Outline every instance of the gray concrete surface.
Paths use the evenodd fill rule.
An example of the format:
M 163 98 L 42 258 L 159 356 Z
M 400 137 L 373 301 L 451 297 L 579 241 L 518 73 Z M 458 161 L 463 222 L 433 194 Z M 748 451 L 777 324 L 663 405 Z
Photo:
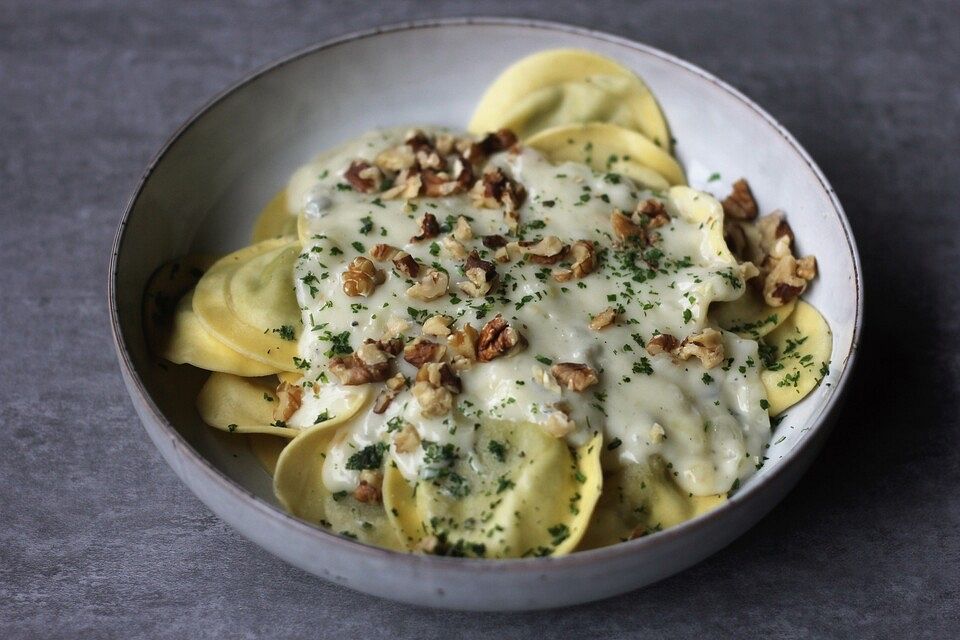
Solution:
M 559 2 L 235 2 L 2 2 L 0 6 L 0 632 L 0 638 L 247 637 L 429 638 L 706 637 L 960 637 L 960 355 L 958 249 L 960 214 L 960 6 L 955 2 Z M 643 590 L 597 604 L 548 613 L 477 615 L 412 609 L 343 590 L 290 567 L 240 538 L 186 491 L 148 442 L 123 391 L 108 336 L 105 294 L 108 250 L 122 207 L 142 169 L 169 132 L 214 93 L 261 64 L 301 46 L 358 28 L 416 17 L 471 14 L 543 17 L 591 26 L 645 41 L 699 64 L 745 91 L 794 132 L 833 181 L 859 239 L 867 282 L 867 320 L 860 366 L 838 429 L 803 482 L 770 516 L 726 550 L 689 571 Z

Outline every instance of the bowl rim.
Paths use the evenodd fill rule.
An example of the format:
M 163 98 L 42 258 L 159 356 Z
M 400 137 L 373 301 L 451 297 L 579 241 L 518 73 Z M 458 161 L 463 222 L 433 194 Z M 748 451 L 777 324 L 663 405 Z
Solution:
M 130 391 L 174 443 L 181 455 L 221 491 L 228 492 L 280 526 L 290 527 L 331 547 L 341 547 L 345 553 L 361 553 L 422 568 L 441 570 L 466 569 L 483 572 L 560 570 L 643 552 L 653 553 L 677 538 L 743 511 L 796 465 L 804 463 L 802 453 L 831 427 L 830 415 L 842 398 L 852 373 L 861 339 L 863 316 L 863 282 L 861 261 L 849 222 L 832 186 L 805 149 L 778 121 L 740 91 L 701 68 L 674 55 L 624 37 L 601 31 L 553 21 L 519 18 L 482 16 L 443 18 L 407 21 L 355 31 L 301 48 L 254 70 L 218 93 L 193 112 L 165 141 L 147 165 L 128 200 L 114 237 L 109 265 L 107 290 L 111 331 L 116 352 Z M 835 216 L 841 225 L 852 264 L 856 300 L 853 330 L 849 347 L 842 358 L 832 358 L 843 365 L 824 406 L 808 420 L 809 430 L 796 445 L 775 462 L 768 474 L 737 491 L 721 507 L 675 526 L 638 539 L 558 557 L 493 559 L 453 558 L 393 551 L 349 539 L 302 520 L 259 497 L 221 472 L 180 434 L 153 401 L 133 363 L 122 331 L 116 299 L 118 258 L 125 239 L 128 221 L 150 177 L 169 151 L 191 127 L 211 109 L 250 83 L 274 70 L 312 54 L 344 44 L 392 33 L 464 26 L 517 27 L 572 34 L 627 48 L 656 58 L 708 82 L 733 97 L 770 125 L 800 159 L 828 195 Z

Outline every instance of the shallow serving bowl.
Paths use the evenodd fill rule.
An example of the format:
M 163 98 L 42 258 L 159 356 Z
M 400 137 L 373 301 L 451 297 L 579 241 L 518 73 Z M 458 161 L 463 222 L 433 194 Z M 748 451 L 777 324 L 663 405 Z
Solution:
M 698 562 L 728 544 L 768 512 L 799 479 L 823 443 L 852 367 L 861 327 L 862 289 L 859 261 L 849 225 L 830 185 L 804 150 L 777 122 L 740 93 L 698 68 L 647 46 L 601 33 L 543 22 L 480 19 L 425 22 L 360 33 L 310 48 L 253 75 L 218 96 L 175 133 L 147 169 L 120 223 L 111 260 L 109 292 L 112 327 L 124 380 L 147 432 L 176 473 L 202 501 L 243 535 L 287 561 L 317 575 L 361 591 L 420 605 L 481 610 L 516 610 L 561 606 L 603 598 L 654 582 Z M 732 180 L 747 175 L 762 207 L 785 209 L 804 253 L 817 255 L 821 274 L 806 296 L 826 317 L 833 331 L 833 363 L 825 383 L 790 413 L 775 433 L 766 465 L 718 510 L 668 530 L 630 542 L 565 557 L 494 561 L 407 555 L 370 547 L 332 534 L 288 515 L 275 503 L 269 478 L 246 448 L 245 440 L 202 425 L 193 403 L 204 373 L 186 367 L 161 367 L 148 354 L 141 328 L 141 298 L 147 279 L 160 264 L 189 252 L 225 252 L 247 244 L 255 215 L 297 167 L 322 150 L 374 127 L 418 123 L 464 127 L 485 86 L 506 66 L 530 52 L 557 47 L 585 48 L 613 57 L 642 75 L 662 102 L 693 186 L 725 191 Z M 721 182 L 707 183 L 714 171 L 724 176 Z

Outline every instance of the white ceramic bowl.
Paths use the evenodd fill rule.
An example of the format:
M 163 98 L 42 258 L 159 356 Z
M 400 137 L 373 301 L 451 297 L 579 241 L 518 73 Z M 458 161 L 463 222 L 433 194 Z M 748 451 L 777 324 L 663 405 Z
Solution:
M 561 606 L 603 598 L 654 582 L 693 564 L 728 544 L 770 510 L 798 480 L 823 443 L 853 363 L 861 326 L 862 290 L 859 260 L 847 220 L 827 180 L 791 135 L 754 103 L 710 74 L 663 52 L 618 37 L 551 23 L 490 19 L 415 23 L 352 35 L 305 50 L 256 73 L 215 98 L 173 135 L 149 166 L 120 223 L 112 256 L 109 291 L 112 326 L 124 380 L 147 432 L 176 473 L 202 501 L 245 536 L 285 560 L 319 576 L 371 594 L 427 606 L 483 610 L 518 610 Z M 141 329 L 141 297 L 147 278 L 161 263 L 192 251 L 225 252 L 247 244 L 254 216 L 298 166 L 322 150 L 376 126 L 428 123 L 464 127 L 483 90 L 504 67 L 531 52 L 556 47 L 586 48 L 613 57 L 642 75 L 660 100 L 678 143 L 678 155 L 687 167 L 692 185 L 725 190 L 733 179 L 747 175 L 762 207 L 785 209 L 803 252 L 817 255 L 821 274 L 806 296 L 825 315 L 833 330 L 833 366 L 824 384 L 790 413 L 774 434 L 768 463 L 720 509 L 674 528 L 630 542 L 565 557 L 494 561 L 407 555 L 370 547 L 327 532 L 284 513 L 273 497 L 270 479 L 249 453 L 242 439 L 203 426 L 193 406 L 203 373 L 159 367 L 148 355 Z M 706 184 L 713 171 L 722 174 L 723 182 Z

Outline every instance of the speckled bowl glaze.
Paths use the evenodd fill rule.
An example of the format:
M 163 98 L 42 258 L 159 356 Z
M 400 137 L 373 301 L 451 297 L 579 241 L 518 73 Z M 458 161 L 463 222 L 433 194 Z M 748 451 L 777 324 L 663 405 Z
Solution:
M 203 502 L 246 537 L 291 563 L 324 578 L 364 592 L 419 605 L 474 610 L 521 610 L 563 606 L 599 599 L 647 585 L 690 566 L 725 546 L 768 512 L 798 480 L 823 444 L 850 373 L 860 334 L 863 304 L 860 265 L 850 228 L 834 192 L 814 162 L 786 130 L 750 100 L 715 77 L 675 57 L 623 38 L 552 23 L 494 19 L 469 19 L 408 24 L 351 35 L 310 48 L 255 73 L 218 96 L 178 130 L 149 165 L 120 222 L 110 263 L 109 300 L 112 327 L 124 381 L 147 432 L 175 472 Z M 767 464 L 720 509 L 676 527 L 630 542 L 565 557 L 493 561 L 402 554 L 370 547 L 332 534 L 288 515 L 275 503 L 270 480 L 240 439 L 202 425 L 193 404 L 204 373 L 185 367 L 162 367 L 148 355 L 141 327 L 141 298 L 147 278 L 160 264 L 189 252 L 225 252 L 246 244 L 255 215 L 297 167 L 322 150 L 374 127 L 424 122 L 463 128 L 483 90 L 505 66 L 534 51 L 557 47 L 586 48 L 614 58 L 643 75 L 663 105 L 693 186 L 723 190 L 734 178 L 747 175 L 761 204 L 786 210 L 803 252 L 817 255 L 821 274 L 806 296 L 825 316 L 833 329 L 833 364 L 825 383 L 790 413 L 775 433 Z M 706 182 L 713 171 L 724 175 L 723 183 Z

